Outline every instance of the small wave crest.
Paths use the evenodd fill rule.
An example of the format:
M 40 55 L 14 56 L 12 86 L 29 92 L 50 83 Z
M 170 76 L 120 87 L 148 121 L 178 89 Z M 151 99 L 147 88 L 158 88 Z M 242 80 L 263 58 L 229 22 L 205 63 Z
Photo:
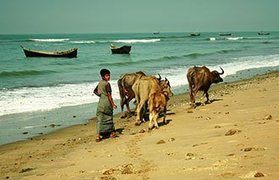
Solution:
M 63 42 L 71 40 L 68 38 L 64 38 L 66 39 L 29 39 L 30 41 L 41 42 Z
M 224 50 L 220 50 L 212 52 L 207 52 L 201 53 L 195 52 L 183 55 L 177 56 L 164 56 L 156 58 L 148 59 L 144 59 L 136 61 L 124 62 L 110 62 L 97 64 L 100 66 L 108 66 L 106 65 L 115 66 L 125 66 L 129 64 L 147 63 L 150 62 L 159 62 L 172 60 L 183 59 L 183 58 L 196 59 L 200 57 L 213 55 L 216 54 L 224 54 L 232 52 L 237 52 L 242 50 L 234 49 L 222 49 Z
M 151 43 L 158 42 L 161 40 L 159 39 L 126 39 L 122 40 L 113 40 L 109 42 L 124 43 L 130 43 L 128 44 L 135 43 Z
M 214 37 L 209 37 L 208 40 L 211 41 L 216 41 L 216 38 Z
M 242 40 L 244 38 L 242 37 L 227 37 L 224 39 L 229 40 Z
M 31 70 L 26 70 L 22 71 L 6 71 L 0 72 L 0 77 L 16 77 L 29 76 L 40 75 L 44 74 L 55 73 L 55 71 L 51 71 L 47 70 L 43 71 Z
M 71 43 L 76 44 L 92 44 L 97 43 L 95 41 L 91 40 L 86 40 L 82 41 L 71 41 Z

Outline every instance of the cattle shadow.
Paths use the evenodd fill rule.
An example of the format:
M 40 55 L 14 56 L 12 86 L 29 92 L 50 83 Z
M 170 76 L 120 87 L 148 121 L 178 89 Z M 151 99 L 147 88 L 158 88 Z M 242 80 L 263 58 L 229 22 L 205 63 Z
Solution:
M 115 129 L 115 132 L 118 134 L 123 134 L 124 128 L 117 128 L 119 129 Z
M 159 122 L 158 121 L 158 125 L 159 127 L 167 125 L 173 120 L 171 119 L 167 119 L 166 118 L 165 123 L 163 121 Z
M 209 102 L 195 102 L 195 108 L 200 106 L 204 106 L 210 104 L 211 104 L 217 101 L 218 102 L 219 101 L 223 101 L 223 99 L 213 99 L 209 100 Z
M 209 101 L 212 103 L 216 101 L 223 101 L 223 99 L 213 99 Z

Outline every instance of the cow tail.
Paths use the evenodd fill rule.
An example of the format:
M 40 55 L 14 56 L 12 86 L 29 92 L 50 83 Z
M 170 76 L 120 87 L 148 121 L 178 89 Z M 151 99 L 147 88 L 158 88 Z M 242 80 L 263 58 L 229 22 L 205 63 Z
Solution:
M 126 95 L 125 97 L 124 87 L 122 82 L 122 78 L 118 80 L 117 83 L 118 85 L 120 98 L 124 100 L 125 103 L 126 100 Z

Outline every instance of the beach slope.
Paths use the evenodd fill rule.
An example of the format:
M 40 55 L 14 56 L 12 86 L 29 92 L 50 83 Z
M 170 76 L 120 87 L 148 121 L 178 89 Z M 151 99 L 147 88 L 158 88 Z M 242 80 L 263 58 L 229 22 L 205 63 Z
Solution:
M 171 100 L 167 117 L 168 124 L 162 126 L 147 133 L 148 122 L 138 127 L 134 127 L 134 119 L 124 120 L 115 117 L 116 126 L 123 133 L 114 139 L 108 139 L 95 143 L 95 124 L 94 120 L 86 124 L 78 125 L 24 141 L 0 146 L 0 177 L 4 179 L 17 179 L 21 178 L 26 179 L 172 179 L 206 179 L 239 178 L 268 177 L 268 179 L 277 179 L 279 175 L 279 137 L 278 133 L 279 127 L 279 71 L 256 77 L 251 79 L 215 86 L 209 95 L 213 102 L 204 106 L 199 106 L 194 109 L 189 109 L 187 94 L 175 96 Z

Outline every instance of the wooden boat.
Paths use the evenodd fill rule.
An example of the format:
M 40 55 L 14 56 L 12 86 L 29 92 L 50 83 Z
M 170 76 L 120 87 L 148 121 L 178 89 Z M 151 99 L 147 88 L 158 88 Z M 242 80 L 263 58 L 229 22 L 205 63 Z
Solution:
M 189 36 L 193 37 L 198 36 L 200 36 L 200 33 L 189 33 Z
M 111 48 L 110 46 L 112 54 L 129 54 L 131 50 L 131 46 L 127 46 L 125 45 L 121 47 L 117 47 L 113 45 L 111 45 Z
M 231 36 L 233 34 L 229 33 L 219 33 L 219 36 Z
M 265 32 L 261 31 L 262 32 L 258 32 L 258 35 L 270 35 L 270 33 L 269 32 Z
M 21 46 L 24 52 L 26 57 L 59 57 L 72 58 L 76 58 L 77 56 L 77 51 L 78 49 L 76 48 L 64 51 L 55 51 L 51 52 L 47 51 L 39 51 L 35 50 L 27 49 Z

